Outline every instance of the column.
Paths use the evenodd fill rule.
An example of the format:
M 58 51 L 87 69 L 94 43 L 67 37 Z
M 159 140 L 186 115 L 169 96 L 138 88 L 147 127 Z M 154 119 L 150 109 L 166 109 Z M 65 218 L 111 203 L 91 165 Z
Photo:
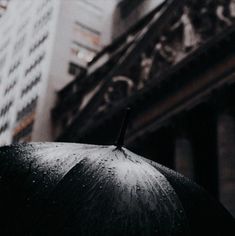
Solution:
M 219 193 L 220 199 L 222 203 L 233 215 L 235 218 L 235 119 L 233 114 L 225 113 L 221 113 L 218 117 L 217 125 L 218 125 L 217 135 L 218 149 L 218 157 L 219 179 Z
M 192 110 L 188 118 L 190 122 L 189 128 L 192 141 L 193 156 L 194 158 L 195 181 L 200 185 L 204 187 L 207 191 L 217 198 L 218 196 L 218 169 L 217 146 L 217 140 L 216 136 L 217 132 L 216 119 L 216 113 L 211 105 L 205 104 L 201 104 Z
M 180 136 L 176 138 L 175 145 L 175 170 L 180 173 L 189 178 L 193 179 L 194 177 L 194 166 L 193 159 L 192 146 L 189 138 L 182 136 Z

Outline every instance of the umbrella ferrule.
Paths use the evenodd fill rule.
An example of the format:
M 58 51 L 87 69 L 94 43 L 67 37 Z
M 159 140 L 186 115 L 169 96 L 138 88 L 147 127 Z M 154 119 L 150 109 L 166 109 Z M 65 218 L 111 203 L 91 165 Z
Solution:
M 126 110 L 126 112 L 122 122 L 121 128 L 117 139 L 116 144 L 117 149 L 121 149 L 123 147 L 124 143 L 125 136 L 127 127 L 128 126 L 129 118 L 130 109 L 129 106 Z

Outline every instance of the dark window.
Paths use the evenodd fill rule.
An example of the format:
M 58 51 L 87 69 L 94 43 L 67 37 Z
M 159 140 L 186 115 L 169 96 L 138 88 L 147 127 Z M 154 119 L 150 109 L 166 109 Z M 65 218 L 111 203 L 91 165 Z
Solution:
M 0 134 L 1 134 L 6 131 L 9 127 L 9 123 L 7 122 L 3 124 L 0 128 Z
M 32 130 L 33 132 L 33 128 L 34 120 L 32 121 L 25 127 L 13 136 L 13 143 L 16 143 L 22 141 L 30 141 Z
M 121 17 L 124 18 L 128 17 L 128 15 L 130 15 L 133 10 L 134 12 L 135 8 L 137 8 L 142 2 L 143 4 L 143 1 L 137 0 L 122 0 L 119 5 L 120 9 Z
M 5 89 L 4 94 L 4 95 L 8 94 L 15 86 L 16 84 L 16 80 L 15 80 Z
M 49 35 L 47 31 L 46 34 L 45 34 L 37 41 L 32 46 L 29 50 L 29 55 L 33 53 L 37 48 L 45 42 L 48 37 L 48 36 Z
M 91 32 L 96 35 L 100 35 L 101 33 L 98 31 L 94 29 L 89 27 L 89 26 L 83 24 L 83 23 L 76 21 L 75 23 L 79 26 L 84 30 L 89 31 L 87 32 Z
M 27 76 L 37 65 L 41 63 L 45 56 L 45 52 L 43 52 L 43 53 L 39 55 L 36 59 L 33 64 L 28 67 L 25 72 L 25 76 Z
M 0 117 L 4 116 L 10 109 L 10 108 L 13 104 L 13 101 L 11 101 L 7 103 L 0 111 Z
M 69 62 L 69 66 L 68 73 L 75 76 L 78 76 L 84 73 L 85 73 L 86 70 L 83 68 L 82 68 L 76 64 L 71 62 L 70 64 Z
M 43 14 L 41 18 L 34 24 L 34 33 L 36 32 L 41 28 L 48 23 L 51 18 L 53 9 L 51 7 L 47 12 Z
M 21 60 L 20 59 L 14 63 L 10 68 L 8 74 L 9 75 L 13 73 L 19 66 L 21 64 Z
M 21 92 L 21 97 L 22 97 L 26 94 L 35 86 L 40 82 L 41 78 L 41 74 L 40 74 L 34 78 Z
M 16 121 L 19 121 L 28 115 L 28 114 L 33 112 L 34 111 L 35 111 L 37 103 L 38 97 L 36 97 L 32 100 L 31 101 L 31 102 L 27 104 L 24 108 L 17 113 L 17 116 Z

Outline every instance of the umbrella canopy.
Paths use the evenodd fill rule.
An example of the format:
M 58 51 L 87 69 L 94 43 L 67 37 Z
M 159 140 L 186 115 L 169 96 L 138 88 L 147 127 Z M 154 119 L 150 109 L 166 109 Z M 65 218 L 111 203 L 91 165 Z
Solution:
M 142 235 L 146 236 L 153 235 L 163 236 L 196 235 L 229 235 L 233 227 L 233 219 L 219 203 L 210 198 L 206 192 L 198 186 L 182 176 L 156 163 L 135 154 L 124 148 L 118 148 L 114 146 L 101 146 L 80 144 L 58 143 L 32 143 L 9 146 L 0 148 L 0 202 L 1 216 L 0 231 L 2 235 L 104 235 Z

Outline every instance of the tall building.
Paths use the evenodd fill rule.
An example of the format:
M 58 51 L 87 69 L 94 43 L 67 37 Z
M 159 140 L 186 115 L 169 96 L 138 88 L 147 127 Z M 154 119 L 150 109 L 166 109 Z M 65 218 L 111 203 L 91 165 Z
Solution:
M 5 14 L 1 19 L 0 36 L 1 40 L 0 45 L 0 107 L 0 143 L 3 144 L 14 142 L 21 140 L 30 140 L 32 137 L 32 133 L 35 123 L 36 117 L 41 112 L 40 108 L 47 98 L 45 91 L 48 86 L 48 76 L 50 72 L 49 68 L 54 48 L 53 43 L 55 36 L 56 30 L 55 30 L 59 13 L 59 2 L 55 1 L 31 1 L 26 0 L 22 1 L 11 1 Z
M 23 1 L 12 0 L 9 4 L 6 12 L 0 22 L 0 120 L 0 144 L 5 144 L 14 142 L 34 140 L 51 140 L 50 109 L 53 103 L 56 91 L 72 80 L 74 76 L 85 69 L 86 65 L 103 46 L 102 32 L 106 14 L 104 14 L 103 10 L 96 2 L 92 1 L 36 0 L 21 0 Z M 6 1 L 1 1 L 2 5 L 6 8 Z M 107 13 L 110 9 L 104 9 Z

